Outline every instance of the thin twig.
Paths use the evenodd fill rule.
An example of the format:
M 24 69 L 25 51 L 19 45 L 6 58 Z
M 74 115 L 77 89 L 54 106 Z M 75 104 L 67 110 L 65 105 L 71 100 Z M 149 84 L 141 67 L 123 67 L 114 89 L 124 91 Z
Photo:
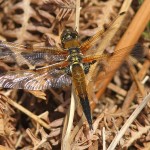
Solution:
M 76 8 L 75 21 L 75 28 L 78 33 L 79 31 L 79 27 L 80 13 L 81 8 L 80 5 L 80 0 L 76 0 Z
M 107 150 L 114 150 L 116 146 L 124 134 L 131 124 L 142 110 L 146 105 L 149 101 L 150 99 L 150 92 L 144 99 L 141 103 L 135 110 L 126 122 L 122 127 L 118 134 L 117 134 Z
M 11 99 L 1 94 L 0 95 L 3 99 L 4 100 L 17 109 L 24 113 L 28 116 L 34 120 L 42 126 L 49 130 L 50 130 L 50 125 L 45 122 L 39 118 L 39 117 L 28 110 L 14 101 Z
M 129 89 L 123 104 L 122 110 L 127 110 L 132 102 L 137 92 L 137 87 L 135 83 L 132 83 L 131 87 L 129 88 L 131 89 Z M 148 60 L 146 60 L 142 67 L 140 71 L 139 70 L 137 77 L 138 75 L 139 80 L 142 80 L 146 74 L 148 69 L 149 69 L 150 65 L 150 61 Z
M 144 96 L 145 95 L 145 91 L 144 87 L 141 83 L 137 74 L 135 67 L 131 64 L 130 60 L 128 60 L 127 63 L 128 63 L 130 72 L 136 84 L 141 95 Z
M 65 121 L 66 123 L 67 129 L 66 127 L 66 132 L 64 131 L 65 127 L 65 125 L 63 129 L 62 140 L 62 145 L 61 149 L 64 150 L 70 150 L 70 141 L 69 143 L 70 139 L 70 136 L 71 130 L 73 123 L 75 108 L 76 108 L 75 105 L 75 96 L 74 94 L 75 92 L 73 84 L 72 87 L 71 102 L 70 107 L 66 115 Z
M 127 92 L 127 91 L 116 85 L 112 83 L 111 82 L 108 86 L 108 89 L 110 89 L 120 95 L 125 96 L 126 96 Z
M 106 136 L 105 127 L 103 127 L 102 132 L 102 136 L 103 140 L 102 138 L 103 144 L 103 150 L 106 150 L 106 138 L 105 134 Z

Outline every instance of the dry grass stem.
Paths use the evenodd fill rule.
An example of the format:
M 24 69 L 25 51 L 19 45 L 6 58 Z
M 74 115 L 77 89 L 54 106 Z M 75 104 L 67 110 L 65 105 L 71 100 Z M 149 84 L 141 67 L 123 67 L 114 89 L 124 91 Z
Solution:
M 106 136 L 105 127 L 103 127 L 102 132 L 103 144 L 103 150 L 106 150 Z
M 75 20 L 75 28 L 78 33 L 79 33 L 79 22 L 80 18 L 79 20 L 80 16 L 80 11 L 81 9 L 80 4 L 80 0 L 76 0 L 76 7 Z
M 14 101 L 11 99 L 7 97 L 5 97 L 2 95 L 0 96 L 2 96 L 4 100 L 17 109 L 24 113 L 36 122 L 40 124 L 42 126 L 49 130 L 50 130 L 50 125 L 49 125 L 39 118 L 39 117 L 28 110 Z
M 119 94 L 119 95 L 126 96 L 127 92 L 127 91 L 119 87 L 112 83 L 109 83 L 108 88 L 115 92 Z
M 126 131 L 133 122 L 135 119 L 146 105 L 150 100 L 150 92 L 143 100 L 141 103 L 135 110 L 125 123 L 122 127 L 119 132 L 115 137 L 110 145 L 107 150 L 111 150 L 115 149 L 115 148 L 124 134 L 125 134 Z
M 64 124 L 62 138 L 62 145 L 61 149 L 64 150 L 69 150 L 70 148 L 70 142 L 71 128 L 72 130 L 74 115 L 76 106 L 75 108 L 75 92 L 74 87 L 72 84 L 72 88 L 71 101 L 70 106 L 65 118 L 66 119 Z
M 122 109 L 125 110 L 127 110 L 132 102 L 134 98 L 137 93 L 137 87 L 135 83 L 133 83 L 128 91 L 128 92 L 124 101 Z M 148 59 L 143 65 L 142 69 L 139 71 L 137 75 L 139 80 L 142 80 L 146 74 L 148 69 L 149 69 L 150 65 L 150 61 Z
M 136 70 L 132 64 L 131 65 L 130 61 L 128 61 L 129 68 L 133 78 L 136 84 L 136 86 L 137 86 L 139 91 L 142 96 L 143 96 L 147 93 L 145 93 L 144 85 L 141 84 L 138 77 Z

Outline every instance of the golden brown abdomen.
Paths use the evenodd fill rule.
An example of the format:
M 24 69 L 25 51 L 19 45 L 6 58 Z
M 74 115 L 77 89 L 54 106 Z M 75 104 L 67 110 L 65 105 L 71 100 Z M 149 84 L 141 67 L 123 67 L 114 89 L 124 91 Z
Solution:
M 76 90 L 76 92 L 80 100 L 80 102 L 82 106 L 83 110 L 89 124 L 91 130 L 92 128 L 93 130 L 92 124 L 92 120 L 90 107 L 89 102 L 88 96 L 86 88 L 85 76 L 84 71 L 81 65 L 79 64 L 73 64 L 72 67 L 72 74 L 73 82 L 75 86 Z
M 73 65 L 72 66 L 72 76 L 74 84 L 76 88 L 77 94 L 79 97 L 85 98 L 87 96 L 86 85 L 85 80 L 85 76 L 84 71 L 81 65 L 79 64 L 75 64 Z

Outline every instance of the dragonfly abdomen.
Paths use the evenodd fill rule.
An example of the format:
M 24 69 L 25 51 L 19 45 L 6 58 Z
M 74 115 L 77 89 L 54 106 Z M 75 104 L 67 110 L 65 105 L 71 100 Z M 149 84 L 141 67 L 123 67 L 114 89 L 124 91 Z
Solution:
M 85 76 L 83 68 L 81 64 L 73 64 L 72 66 L 71 64 L 71 69 L 73 81 L 75 85 L 76 89 L 77 88 L 79 96 L 80 95 L 82 95 L 83 98 L 85 94 L 86 96 L 87 94 L 86 85 L 85 80 Z
M 91 130 L 93 128 L 92 125 L 92 121 L 90 108 L 88 96 L 86 86 L 85 78 L 85 74 L 83 69 L 82 64 L 78 63 L 80 64 L 73 64 L 71 68 L 73 82 L 76 88 L 76 93 L 77 91 L 76 95 L 77 94 L 80 100 L 80 102 L 82 106 L 83 110 L 89 124 Z

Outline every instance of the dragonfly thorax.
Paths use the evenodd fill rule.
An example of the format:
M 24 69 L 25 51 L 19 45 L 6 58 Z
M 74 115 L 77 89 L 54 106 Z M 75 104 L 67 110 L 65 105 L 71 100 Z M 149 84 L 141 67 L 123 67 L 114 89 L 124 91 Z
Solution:
M 68 50 L 70 54 L 68 57 L 68 61 L 69 61 L 71 65 L 76 64 L 80 64 L 82 60 L 82 55 L 79 51 L 79 48 L 70 48 L 72 49 L 68 49 Z

